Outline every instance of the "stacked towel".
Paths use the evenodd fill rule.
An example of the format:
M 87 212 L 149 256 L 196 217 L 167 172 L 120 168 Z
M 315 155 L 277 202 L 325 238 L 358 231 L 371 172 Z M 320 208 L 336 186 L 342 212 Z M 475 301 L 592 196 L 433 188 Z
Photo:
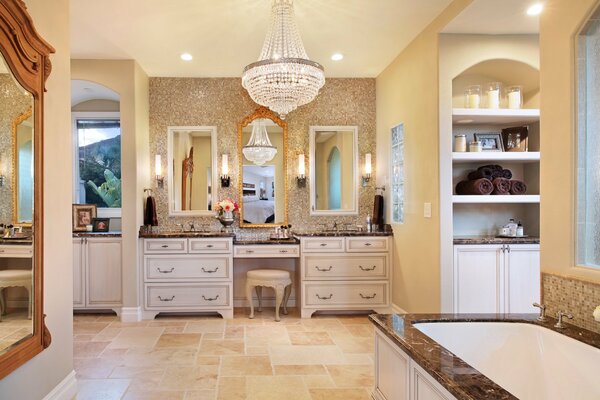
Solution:
M 492 193 L 494 195 L 506 195 L 510 194 L 511 186 L 511 181 L 507 179 L 500 177 L 496 177 L 492 182 L 494 189 Z
M 158 226 L 158 221 L 156 209 L 156 204 L 155 199 L 151 196 L 146 197 L 146 204 L 144 212 L 144 225 Z
M 384 221 L 383 222 L 384 203 L 384 199 L 382 195 L 375 195 L 374 200 L 373 217 L 372 221 L 373 225 L 382 225 Z
M 527 185 L 525 182 L 518 180 L 511 180 L 510 183 L 510 194 L 515 195 L 524 195 L 527 191 Z
M 490 180 L 483 178 L 475 180 L 462 181 L 457 184 L 456 189 L 456 193 L 459 195 L 488 195 L 492 193 L 494 189 L 494 186 Z
M 525 194 L 527 190 L 527 184 L 520 180 L 512 180 L 513 175 L 511 170 L 503 168 L 501 165 L 492 164 L 482 166 L 468 173 L 468 179 L 458 183 L 456 187 L 456 194 L 461 195 L 511 195 L 509 194 L 518 195 Z

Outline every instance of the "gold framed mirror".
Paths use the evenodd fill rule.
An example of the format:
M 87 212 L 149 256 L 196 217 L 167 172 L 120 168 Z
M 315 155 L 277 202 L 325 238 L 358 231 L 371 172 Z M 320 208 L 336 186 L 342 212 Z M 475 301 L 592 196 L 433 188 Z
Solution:
M 265 107 L 260 107 L 253 113 L 245 118 L 238 126 L 238 150 L 239 170 L 238 189 L 240 212 L 240 227 L 270 228 L 288 224 L 288 178 L 287 174 L 288 130 L 287 123 Z
M 17 320 L 22 329 L 7 341 L 0 341 L 0 379 L 31 359 L 50 345 L 51 337 L 44 321 L 43 290 L 43 118 L 45 83 L 51 71 L 49 56 L 55 50 L 39 36 L 27 11 L 24 2 L 20 0 L 3 0 L 0 4 L 0 90 L 0 135 L 0 173 L 3 177 L 0 186 L 0 196 L 5 197 L 0 208 L 0 223 L 8 224 L 26 222 L 26 229 L 5 228 L 0 238 L 0 296 L 7 296 L 8 302 L 0 301 L 0 308 L 5 314 L 0 316 L 0 328 L 8 320 Z M 16 301 L 11 305 L 12 296 L 16 296 Z M 18 303 L 25 303 L 20 309 Z M 18 130 L 24 131 L 22 137 Z

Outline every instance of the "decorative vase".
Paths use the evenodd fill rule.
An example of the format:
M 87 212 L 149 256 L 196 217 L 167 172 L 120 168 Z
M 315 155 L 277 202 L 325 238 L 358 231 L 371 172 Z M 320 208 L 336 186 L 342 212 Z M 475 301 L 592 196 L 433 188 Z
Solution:
M 232 229 L 231 226 L 234 222 L 234 219 L 233 212 L 223 212 L 223 214 L 219 215 L 218 218 L 223 227 L 222 230 L 224 232 L 231 232 Z

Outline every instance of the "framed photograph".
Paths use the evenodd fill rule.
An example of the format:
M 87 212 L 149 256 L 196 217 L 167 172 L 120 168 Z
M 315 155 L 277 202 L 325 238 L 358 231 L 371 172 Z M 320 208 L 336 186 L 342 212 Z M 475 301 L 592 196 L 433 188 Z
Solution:
M 507 128 L 502 130 L 502 136 L 503 140 L 504 148 L 506 152 L 528 152 L 528 126 L 522 126 L 520 127 L 515 127 Z
M 108 232 L 109 230 L 109 225 L 110 221 L 109 218 L 94 218 L 92 223 L 93 227 L 93 232 Z
M 94 218 L 96 218 L 97 213 L 97 209 L 96 205 L 92 204 L 72 204 L 72 226 L 73 232 L 79 232 L 86 231 L 86 225 L 91 225 Z
M 482 148 L 483 151 L 500 152 L 504 151 L 504 148 L 501 133 L 474 133 L 474 137 L 477 141 L 481 142 Z

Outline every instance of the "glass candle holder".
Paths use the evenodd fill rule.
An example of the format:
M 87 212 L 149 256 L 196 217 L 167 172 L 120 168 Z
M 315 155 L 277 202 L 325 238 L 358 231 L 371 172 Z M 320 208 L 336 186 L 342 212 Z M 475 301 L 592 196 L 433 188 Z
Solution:
M 465 107 L 468 108 L 475 108 L 475 109 L 480 107 L 481 95 L 481 85 L 472 85 L 467 88 L 465 92 Z
M 522 94 L 522 87 L 520 86 L 511 86 L 507 88 L 508 106 L 509 109 L 518 109 L 522 108 L 522 101 L 523 103 Z
M 501 84 L 498 82 L 491 82 L 486 85 L 487 105 L 488 109 L 500 109 L 500 102 Z
M 471 141 L 469 145 L 469 152 L 482 152 L 482 143 L 479 141 L 474 141 Z
M 466 152 L 467 150 L 467 144 L 466 135 L 462 134 L 461 134 L 454 136 L 454 152 Z

